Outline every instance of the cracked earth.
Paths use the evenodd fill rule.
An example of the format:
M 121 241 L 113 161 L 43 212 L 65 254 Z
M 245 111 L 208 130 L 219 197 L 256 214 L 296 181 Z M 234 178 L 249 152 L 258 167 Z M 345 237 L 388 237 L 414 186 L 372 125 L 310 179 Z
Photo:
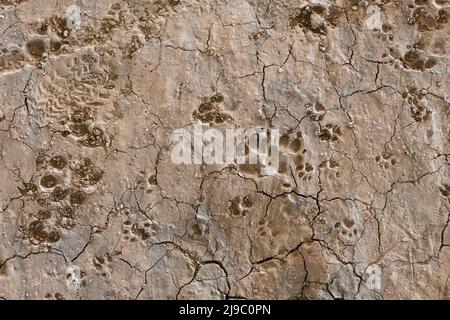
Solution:
M 450 299 L 450 123 L 449 118 L 450 4 L 449 0 L 307 0 L 101 0 L 0 0 L 0 299 Z M 172 131 L 198 123 L 218 129 L 264 126 L 281 130 L 279 171 L 267 176 L 259 165 L 174 165 L 170 159 Z

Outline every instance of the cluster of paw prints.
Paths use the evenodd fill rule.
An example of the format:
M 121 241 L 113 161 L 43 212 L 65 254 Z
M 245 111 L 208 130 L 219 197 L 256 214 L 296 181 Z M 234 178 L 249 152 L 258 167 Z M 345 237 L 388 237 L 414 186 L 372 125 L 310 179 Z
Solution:
M 327 8 L 324 7 L 319 4 L 312 5 L 308 5 L 303 7 L 293 15 L 292 15 L 290 19 L 290 23 L 291 27 L 300 26 L 305 32 L 309 30 L 314 33 L 324 35 L 327 33 L 327 26 L 335 26 L 339 17 L 343 14 L 343 10 L 337 6 L 332 5 Z
M 350 245 L 355 243 L 358 239 L 359 233 L 358 229 L 354 220 L 350 218 L 346 218 L 341 222 L 337 222 L 334 226 L 338 233 L 338 238 L 346 245 Z
M 214 124 L 219 125 L 232 120 L 232 117 L 228 114 L 220 111 L 220 105 L 224 100 L 224 96 L 220 93 L 216 93 L 210 97 L 203 98 L 201 103 L 197 109 L 193 113 L 193 117 L 195 120 L 199 120 L 203 123 L 206 123 L 213 127 Z
M 93 124 L 93 113 L 91 109 L 87 107 L 77 108 L 71 113 L 69 121 L 67 125 L 68 126 L 68 130 L 64 132 L 64 135 L 71 135 L 84 146 L 92 148 L 101 147 L 105 147 L 109 142 L 108 136 L 100 127 Z
M 420 122 L 423 123 L 431 119 L 431 111 L 428 110 L 426 106 L 426 102 L 424 98 L 427 93 L 426 89 L 418 90 L 416 87 L 412 86 L 407 88 L 407 90 L 402 94 L 402 98 L 407 101 L 410 106 L 410 113 L 413 118 L 416 122 Z
M 138 215 L 135 211 L 131 210 L 121 203 L 118 207 L 113 210 L 116 214 L 124 217 L 122 224 L 122 239 L 129 242 L 144 241 L 148 240 L 156 235 L 160 229 L 160 225 L 155 221 L 151 219 L 143 218 L 141 214 Z
M 394 156 L 392 152 L 388 151 L 383 151 L 382 154 L 375 157 L 375 160 L 381 168 L 386 170 L 397 165 L 398 164 L 398 160 Z
M 230 200 L 228 206 L 228 210 L 231 216 L 236 217 L 245 217 L 250 209 L 252 208 L 253 204 L 253 203 L 249 194 L 243 197 L 239 196 L 236 196 Z
M 21 232 L 24 237 L 28 239 L 34 244 L 38 244 L 43 242 L 54 243 L 60 241 L 62 229 L 71 230 L 75 224 L 76 214 L 77 208 L 83 204 L 88 194 L 86 191 L 91 192 L 102 178 L 103 171 L 92 163 L 89 158 L 85 158 L 79 161 L 72 161 L 68 156 L 60 155 L 48 156 L 42 153 L 36 160 L 36 168 L 37 172 L 35 180 L 37 183 L 32 182 L 24 184 L 19 190 L 23 197 L 28 197 L 39 205 L 40 209 L 36 212 L 29 215 L 27 225 L 21 227 Z
M 293 165 L 294 174 L 302 181 L 310 181 L 314 172 L 314 168 L 311 163 L 307 162 L 305 158 L 308 151 L 304 148 L 304 144 L 301 132 L 292 133 L 284 134 L 280 137 L 280 149 L 282 152 L 282 156 L 286 154 L 288 155 L 289 159 L 287 162 L 284 158 L 280 159 L 279 174 L 288 174 L 288 165 Z

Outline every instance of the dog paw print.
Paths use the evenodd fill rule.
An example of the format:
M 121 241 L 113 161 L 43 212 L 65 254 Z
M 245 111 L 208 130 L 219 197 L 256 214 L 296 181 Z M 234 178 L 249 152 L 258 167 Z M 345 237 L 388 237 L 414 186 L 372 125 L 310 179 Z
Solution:
M 412 7 L 413 9 L 408 20 L 408 24 L 412 25 L 416 25 L 419 30 L 423 32 L 428 31 L 438 30 L 443 28 L 448 22 L 448 14 L 445 9 L 441 9 L 437 11 L 431 12 L 428 11 L 426 6 L 428 1 L 416 0 L 415 3 L 417 5 Z
M 440 187 L 439 188 L 441 195 L 450 199 L 450 185 L 448 184 L 444 184 Z
M 350 218 L 346 218 L 341 222 L 337 222 L 334 226 L 335 228 L 338 232 L 338 238 L 346 245 L 351 245 L 355 243 L 358 239 L 359 235 L 359 233 L 358 229 L 354 220 Z
M 109 140 L 107 135 L 101 128 L 97 127 L 93 127 L 93 128 L 88 130 L 88 133 L 86 138 L 81 141 L 81 144 L 87 147 L 93 148 L 100 147 L 104 147 L 108 144 Z
M 39 244 L 45 242 L 50 244 L 58 242 L 61 238 L 60 233 L 55 230 L 50 230 L 51 228 L 49 226 L 45 225 L 43 221 L 39 220 L 33 220 L 29 225 L 27 231 L 27 235 L 31 243 L 35 244 Z
M 342 130 L 340 126 L 336 124 L 326 124 L 325 127 L 321 128 L 318 135 L 320 140 L 324 141 L 333 142 L 337 142 L 342 134 Z
M 428 110 L 424 104 L 424 103 L 419 102 L 414 105 L 410 107 L 410 111 L 411 115 L 416 122 L 420 122 L 422 123 L 426 122 L 431 119 L 431 111 Z
M 258 221 L 258 223 L 257 234 L 261 237 L 265 237 L 268 235 L 270 235 L 270 230 L 267 226 L 267 222 L 264 218 Z
M 228 210 L 231 216 L 235 217 L 239 217 L 240 216 L 245 217 L 248 211 L 253 205 L 250 195 L 247 195 L 243 197 L 239 196 L 236 196 L 232 199 L 229 202 L 228 206 Z
M 64 229 L 68 230 L 72 229 L 75 225 L 76 212 L 74 208 L 68 205 L 61 206 L 63 207 L 58 208 L 58 215 L 56 224 L 60 227 Z
M 430 69 L 437 65 L 438 61 L 436 57 L 429 56 L 423 51 L 419 49 L 412 48 L 412 49 L 405 53 L 405 55 L 400 59 L 403 63 L 406 68 L 422 71 L 426 69 Z
M 69 289 L 74 290 L 80 289 L 81 286 L 85 286 L 86 284 L 86 279 L 84 279 L 87 275 L 85 271 L 83 271 L 80 267 L 73 265 L 71 265 L 67 267 L 66 272 L 66 285 Z
M 427 93 L 428 92 L 424 89 L 419 90 L 416 86 L 408 86 L 406 91 L 402 93 L 402 98 L 407 101 L 410 106 L 410 113 L 413 118 L 417 122 L 425 122 L 431 119 L 431 111 L 428 110 L 426 106 L 426 102 L 424 98 Z
M 124 55 L 125 55 L 130 58 L 134 55 L 133 54 L 143 47 L 144 44 L 142 42 L 135 34 L 133 37 L 132 35 L 130 42 L 127 46 L 126 49 L 123 50 Z
M 25 183 L 19 188 L 19 192 L 25 197 L 29 197 L 42 208 L 36 212 L 38 213 L 30 214 L 25 221 L 22 230 L 22 234 L 29 239 L 31 244 L 35 244 L 44 243 L 48 245 L 60 241 L 61 235 L 64 231 L 73 229 L 76 224 L 76 211 L 85 201 L 87 197 L 87 193 L 82 189 L 86 186 L 90 186 L 98 182 L 102 175 L 102 171 L 98 168 L 88 159 L 78 162 L 66 155 L 62 154 L 51 155 L 41 151 L 35 161 L 36 165 L 36 174 L 33 182 Z
M 195 120 L 199 120 L 203 123 L 207 123 L 211 126 L 215 125 L 213 124 L 219 125 L 230 121 L 234 119 L 231 116 L 221 111 L 219 105 L 223 102 L 224 98 L 221 93 L 217 93 L 212 96 L 208 98 L 203 98 L 202 102 L 198 108 L 194 111 L 193 116 Z
M 95 185 L 101 180 L 103 175 L 103 171 L 97 166 L 93 162 L 90 158 L 85 158 L 80 162 L 75 164 L 72 170 L 73 172 L 73 179 L 75 185 L 83 187 Z
M 46 293 L 44 297 L 47 300 L 65 300 L 64 296 L 60 293 L 50 294 L 52 293 Z
M 26 62 L 27 58 L 25 54 L 24 50 L 23 50 L 19 48 L 4 48 L 0 49 L 0 71 L 17 69 L 23 67 L 23 66 Z
M 315 105 L 308 104 L 305 106 L 307 110 L 306 115 L 310 120 L 315 121 L 319 121 L 323 120 L 324 117 L 326 112 L 325 107 L 319 102 L 317 102 L 313 104 Z
M 134 214 L 130 214 L 126 220 L 122 224 L 122 229 L 123 239 L 127 241 L 134 242 L 140 239 L 140 240 L 145 241 L 156 235 L 160 228 L 159 224 L 155 221 L 147 219 L 143 221 L 138 219 Z
M 18 187 L 19 191 L 22 196 L 28 196 L 34 198 L 38 197 L 37 196 L 38 189 L 37 185 L 31 182 L 30 183 L 22 182 L 22 187 Z
M 382 169 L 388 169 L 391 167 L 395 166 L 398 162 L 398 161 L 394 156 L 392 152 L 388 151 L 384 151 L 382 154 L 375 157 L 375 160 Z
M 198 239 L 204 236 L 209 234 L 209 225 L 207 219 L 202 218 L 197 216 L 195 219 L 191 220 L 190 219 L 188 231 L 190 236 L 194 239 Z
M 303 30 L 312 32 L 316 34 L 323 35 L 327 34 L 327 26 L 335 26 L 338 18 L 342 15 L 342 9 L 336 6 L 330 6 L 328 9 L 318 4 L 314 5 L 307 5 L 303 7 L 293 15 L 291 16 L 290 21 L 291 27 L 300 26 Z
M 95 268 L 100 274 L 101 277 L 106 278 L 110 278 L 111 274 L 110 263 L 112 262 L 112 258 L 111 254 L 107 253 L 104 254 L 100 256 L 96 256 L 92 259 L 92 263 Z
M 300 180 L 307 181 L 311 180 L 314 168 L 310 162 L 306 161 L 305 156 L 307 152 L 305 148 L 301 132 L 294 133 L 290 133 L 284 134 L 280 137 L 280 148 L 282 152 L 288 156 L 289 161 L 280 161 L 279 173 L 286 174 L 287 172 L 288 163 L 292 165 L 294 169 L 294 173 Z
M 336 160 L 330 159 L 319 164 L 319 168 L 325 170 L 327 174 L 327 176 L 332 177 L 339 179 L 342 175 L 342 174 L 339 170 L 339 164 Z
M 314 167 L 309 163 L 305 163 L 307 164 L 300 164 L 300 165 L 296 167 L 298 178 L 303 181 L 310 181 L 312 178 L 312 174 L 314 170 Z
M 68 125 L 68 129 L 67 134 L 70 134 L 78 140 L 79 140 L 82 145 L 91 148 L 102 147 L 106 146 L 109 142 L 109 138 L 107 134 L 100 127 L 93 125 L 93 112 L 90 108 L 85 107 L 81 108 L 75 108 L 70 115 Z
M 124 16 L 124 12 L 121 8 L 120 4 L 116 3 L 111 6 L 111 10 L 108 11 L 108 15 L 101 20 L 99 33 L 98 36 L 99 40 L 107 38 L 111 36 L 115 29 L 119 28 L 121 24 L 125 23 Z
M 93 119 L 93 113 L 91 109 L 86 107 L 81 108 L 76 108 L 72 111 L 68 125 L 69 132 L 75 137 L 82 137 L 86 136 L 89 132 L 89 123 L 87 123 Z

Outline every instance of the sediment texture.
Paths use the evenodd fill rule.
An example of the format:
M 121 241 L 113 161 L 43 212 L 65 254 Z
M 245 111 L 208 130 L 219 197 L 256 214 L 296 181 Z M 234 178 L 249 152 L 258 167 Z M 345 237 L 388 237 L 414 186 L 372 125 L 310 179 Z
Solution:
M 446 0 L 357 1 L 221 0 L 112 0 L 0 0 L 0 298 L 7 299 L 338 299 L 450 299 L 449 155 L 449 65 L 450 3 Z M 175 165 L 170 158 L 173 130 L 198 123 L 220 130 L 261 126 L 282 130 L 280 170 L 269 174 L 259 165 Z

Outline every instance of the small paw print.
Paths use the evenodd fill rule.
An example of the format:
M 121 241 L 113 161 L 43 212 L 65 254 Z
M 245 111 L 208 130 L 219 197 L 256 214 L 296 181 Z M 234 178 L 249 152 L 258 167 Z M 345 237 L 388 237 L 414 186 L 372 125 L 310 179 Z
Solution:
M 440 187 L 439 186 L 440 193 L 443 194 L 441 195 L 450 199 L 450 185 L 446 184 L 444 184 Z
M 376 156 L 375 160 L 378 163 L 380 167 L 386 170 L 387 169 L 394 166 L 398 163 L 398 161 L 394 156 L 392 152 L 388 151 L 384 151 L 381 155 Z
M 342 130 L 339 125 L 327 124 L 325 127 L 321 128 L 318 135 L 319 137 L 322 141 L 335 142 L 339 140 L 339 138 L 342 134 Z
M 100 274 L 103 278 L 110 278 L 111 272 L 110 268 L 110 264 L 112 261 L 112 257 L 109 253 L 105 253 L 105 254 L 100 256 L 96 256 L 92 259 L 92 263 L 95 268 Z
M 314 167 L 309 163 L 305 163 L 307 164 L 300 164 L 295 168 L 297 172 L 298 178 L 304 181 L 310 181 L 312 177 L 312 174 L 314 170 Z
M 357 241 L 359 233 L 358 229 L 355 222 L 352 218 L 346 218 L 341 222 L 337 222 L 334 227 L 338 230 L 338 238 L 346 245 L 351 245 L 353 244 Z
M 323 162 L 319 165 L 319 168 L 325 170 L 327 174 L 327 176 L 336 178 L 340 178 L 342 175 L 342 174 L 339 170 L 339 164 L 336 160 L 330 159 Z
M 326 112 L 325 108 L 320 102 L 316 102 L 314 105 L 308 104 L 305 106 L 307 110 L 306 115 L 310 120 L 315 121 L 319 121 L 323 120 L 324 117 Z
M 136 242 L 139 238 L 141 241 L 145 241 L 156 235 L 159 229 L 159 224 L 151 220 L 147 220 L 141 221 L 133 214 L 129 214 L 126 220 L 122 224 L 122 229 L 123 239 L 132 242 Z
M 235 217 L 241 216 L 245 217 L 248 211 L 253 205 L 250 195 L 243 196 L 245 197 L 237 196 L 235 197 L 229 201 L 228 210 L 231 215 Z

